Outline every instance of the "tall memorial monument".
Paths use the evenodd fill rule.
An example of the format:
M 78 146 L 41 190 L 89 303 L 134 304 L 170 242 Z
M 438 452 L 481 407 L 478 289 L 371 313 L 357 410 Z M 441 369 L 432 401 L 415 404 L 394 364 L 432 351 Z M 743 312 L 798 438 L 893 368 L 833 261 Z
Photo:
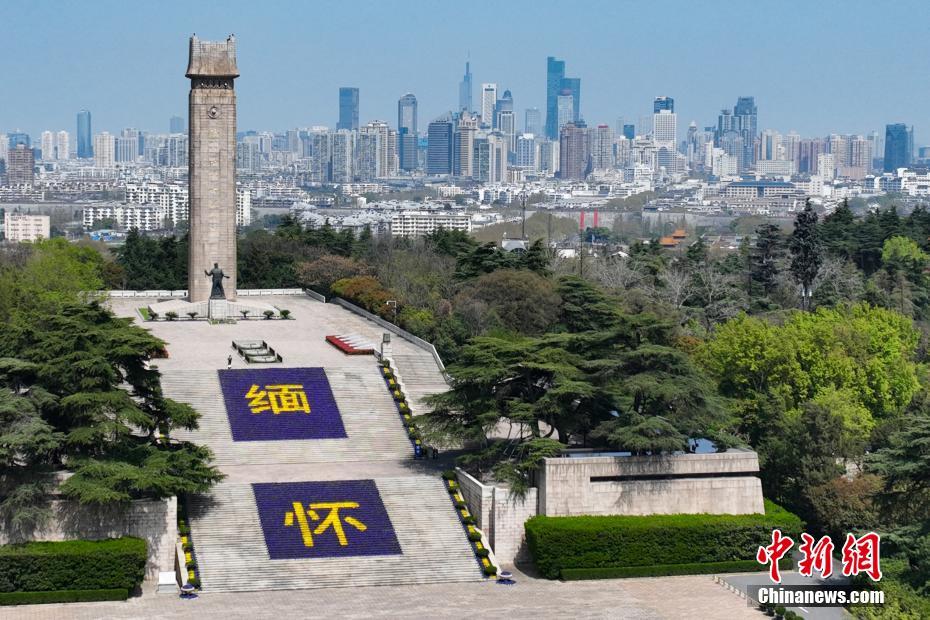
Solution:
M 236 200 L 235 168 L 236 158 L 236 97 L 233 82 L 238 75 L 235 39 L 232 35 L 222 42 L 201 41 L 195 35 L 190 38 L 189 62 L 186 75 L 191 81 L 189 100 L 189 200 L 190 209 L 189 302 L 207 302 L 212 298 L 234 301 L 236 297 Z

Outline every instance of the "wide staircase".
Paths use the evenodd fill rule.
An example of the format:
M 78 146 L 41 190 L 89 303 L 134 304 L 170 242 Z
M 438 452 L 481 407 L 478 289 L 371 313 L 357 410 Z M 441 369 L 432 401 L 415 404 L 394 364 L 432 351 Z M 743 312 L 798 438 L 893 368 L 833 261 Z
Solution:
M 428 409 L 424 403 L 424 399 L 431 395 L 448 391 L 448 386 L 443 375 L 432 358 L 421 354 L 399 353 L 394 353 L 393 360 L 404 383 L 407 388 L 408 396 L 412 402 L 412 409 L 415 414 L 425 413 Z
M 165 370 L 162 381 L 166 396 L 191 404 L 201 415 L 200 429 L 178 435 L 212 448 L 217 465 L 231 477 L 208 493 L 193 497 L 189 503 L 190 535 L 204 592 L 272 590 L 483 580 L 481 571 L 439 475 L 421 473 L 412 460 L 412 448 L 374 359 L 352 356 L 343 365 L 324 368 L 345 429 L 345 438 L 255 441 L 233 441 L 217 370 Z M 409 374 L 403 378 L 410 392 L 425 394 L 441 376 L 434 364 L 433 375 L 412 360 L 406 360 Z M 332 511 L 332 503 L 342 503 L 342 510 Z M 329 347 L 324 341 L 306 346 Z M 427 377 L 429 388 L 418 386 Z M 321 484 L 329 490 L 319 496 Z
M 252 487 L 247 484 L 221 484 L 209 496 L 200 496 L 191 506 L 192 533 L 204 591 L 242 591 L 348 587 L 480 580 L 481 576 L 473 553 L 441 481 L 427 475 L 374 479 L 402 552 L 398 554 L 301 559 L 270 559 Z M 298 530 L 293 526 L 293 536 L 285 542 L 296 555 L 305 548 Z M 350 547 L 355 530 L 347 523 L 344 527 Z

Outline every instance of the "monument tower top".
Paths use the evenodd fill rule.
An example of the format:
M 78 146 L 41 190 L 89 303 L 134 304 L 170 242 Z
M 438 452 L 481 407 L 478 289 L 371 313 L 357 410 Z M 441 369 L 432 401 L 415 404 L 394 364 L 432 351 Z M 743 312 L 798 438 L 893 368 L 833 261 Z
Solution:
M 191 78 L 208 76 L 213 77 L 230 77 L 234 78 L 240 76 L 236 63 L 236 44 L 234 35 L 230 35 L 225 42 L 203 41 L 193 35 L 190 39 L 190 47 L 189 62 L 186 77 Z

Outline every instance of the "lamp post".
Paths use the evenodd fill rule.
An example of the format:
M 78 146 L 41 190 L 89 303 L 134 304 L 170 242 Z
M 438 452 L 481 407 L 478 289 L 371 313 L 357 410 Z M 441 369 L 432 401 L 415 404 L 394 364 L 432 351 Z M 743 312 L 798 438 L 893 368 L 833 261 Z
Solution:
M 527 240 L 525 231 L 526 217 L 526 202 L 527 198 L 526 193 L 526 188 L 525 183 L 521 192 L 522 215 L 521 234 L 521 240 L 525 241 Z

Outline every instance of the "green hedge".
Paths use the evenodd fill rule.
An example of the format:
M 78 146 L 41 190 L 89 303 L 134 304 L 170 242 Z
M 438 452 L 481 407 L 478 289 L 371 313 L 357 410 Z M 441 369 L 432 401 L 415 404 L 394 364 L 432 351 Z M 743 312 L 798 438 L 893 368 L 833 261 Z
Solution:
M 131 591 L 136 588 L 144 578 L 147 552 L 145 540 L 125 536 L 124 538 L 94 541 L 32 542 L 12 545 L 0 546 L 0 592 L 25 592 L 126 589 Z
M 0 593 L 0 606 L 54 603 L 89 602 L 96 601 L 125 601 L 129 595 L 129 591 L 125 589 L 102 589 L 100 590 L 68 590 L 37 592 L 10 592 Z
M 737 560 L 733 561 L 661 565 L 591 568 L 570 568 L 561 570 L 561 579 L 568 580 L 604 579 L 617 578 L 643 577 L 746 572 L 764 571 L 768 568 L 754 560 Z M 778 563 L 783 570 L 790 570 L 792 563 L 791 559 L 783 559 Z
M 550 579 L 559 578 L 564 569 L 587 569 L 742 561 L 754 558 L 758 546 L 771 543 L 771 530 L 778 528 L 795 539 L 802 530 L 802 522 L 797 516 L 766 500 L 764 514 L 742 515 L 676 515 L 556 517 L 536 516 L 526 522 L 525 527 L 528 547 L 540 572 Z

